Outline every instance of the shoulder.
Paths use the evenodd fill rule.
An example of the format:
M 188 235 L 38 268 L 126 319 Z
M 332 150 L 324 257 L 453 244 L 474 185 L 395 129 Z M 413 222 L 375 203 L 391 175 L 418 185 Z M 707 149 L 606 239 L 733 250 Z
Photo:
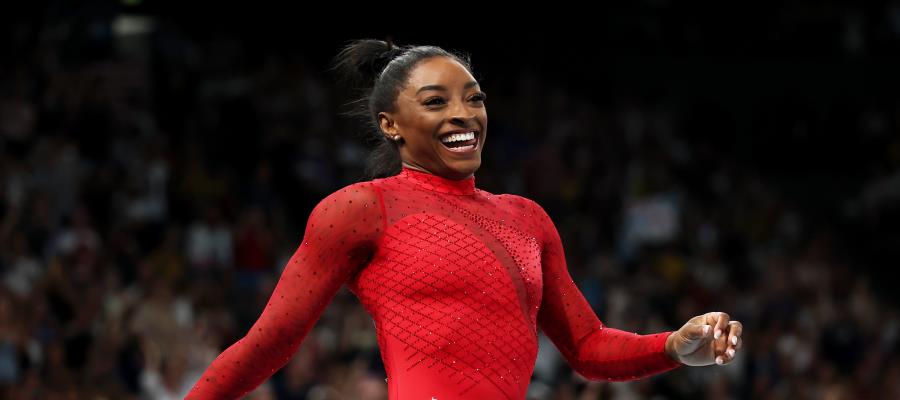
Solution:
M 331 193 L 316 204 L 312 211 L 307 219 L 303 239 L 303 245 L 309 245 L 321 252 L 344 253 L 356 249 L 370 249 L 380 238 L 384 228 L 382 207 L 375 187 L 365 183 L 358 183 L 345 186 Z
M 382 228 L 384 211 L 383 204 L 378 187 L 369 182 L 360 182 L 345 186 L 333 192 L 320 201 L 313 209 L 307 223 L 307 233 L 324 237 L 331 237 L 338 232 L 347 242 L 357 242 L 373 240 L 379 235 Z
M 545 214 L 543 209 L 536 201 L 520 195 L 512 194 L 501 194 L 492 196 L 501 203 L 505 203 L 510 207 L 519 209 L 526 213 L 533 214 Z
M 348 210 L 354 210 L 362 208 L 376 210 L 380 207 L 381 201 L 381 192 L 376 181 L 364 181 L 350 184 L 336 190 L 327 196 L 318 203 L 315 208 L 319 210 L 327 209 L 331 207 Z
M 508 212 L 514 215 L 514 219 L 517 223 L 520 230 L 527 232 L 532 232 L 542 242 L 553 238 L 551 232 L 555 231 L 555 226 L 551 219 L 542 206 L 532 199 L 520 195 L 510 194 L 503 194 L 494 196 L 499 205 L 504 208 Z
M 380 195 L 380 184 L 381 180 L 376 180 L 374 181 L 365 181 L 349 184 L 334 191 L 329 197 L 334 196 L 349 198 L 374 198 Z

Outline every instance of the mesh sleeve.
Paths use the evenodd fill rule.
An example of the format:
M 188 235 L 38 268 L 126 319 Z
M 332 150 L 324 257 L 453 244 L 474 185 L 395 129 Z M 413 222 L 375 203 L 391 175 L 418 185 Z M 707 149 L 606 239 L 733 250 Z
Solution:
M 229 347 L 216 358 L 188 394 L 187 399 L 231 399 L 238 398 L 251 391 L 287 363 L 340 287 L 370 260 L 377 240 L 384 228 L 383 205 L 378 188 L 367 183 L 358 183 L 344 188 L 328 196 L 314 208 L 307 223 L 302 242 L 289 260 L 266 306 L 258 319 L 244 337 Z
M 677 368 L 682 365 L 667 355 L 664 350 L 666 339 L 671 332 L 641 335 L 606 327 L 599 319 L 572 279 L 568 271 L 561 239 L 553 222 L 540 206 L 531 201 L 542 228 L 542 252 L 543 294 L 538 316 L 538 324 L 575 371 L 589 379 L 598 380 L 620 381 L 638 379 Z

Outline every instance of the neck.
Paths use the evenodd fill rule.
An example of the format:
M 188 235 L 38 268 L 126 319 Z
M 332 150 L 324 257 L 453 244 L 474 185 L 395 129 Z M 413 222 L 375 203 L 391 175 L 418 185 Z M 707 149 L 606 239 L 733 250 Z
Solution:
M 402 161 L 402 166 L 419 171 L 428 173 L 432 173 L 431 172 L 420 166 L 415 164 L 409 163 L 405 161 Z
M 431 173 L 426 170 L 412 168 L 404 164 L 402 169 L 397 179 L 401 179 L 411 182 L 424 189 L 447 194 L 462 195 L 471 195 L 475 193 L 475 178 L 473 174 L 466 178 L 460 179 L 450 179 Z
M 446 177 L 428 170 L 420 165 L 412 163 L 406 161 L 402 161 L 402 167 L 426 173 L 447 179 L 456 180 L 461 180 L 468 179 L 474 176 L 474 173 L 468 175 L 463 177 L 453 178 Z

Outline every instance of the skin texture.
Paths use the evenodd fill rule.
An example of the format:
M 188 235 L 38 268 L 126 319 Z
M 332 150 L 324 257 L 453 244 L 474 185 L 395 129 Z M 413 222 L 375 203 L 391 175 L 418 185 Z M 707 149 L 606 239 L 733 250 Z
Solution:
M 685 325 L 668 337 L 666 344 L 666 351 L 671 358 L 686 365 L 695 366 L 703 366 L 713 364 L 725 365 L 734 360 L 737 350 L 742 347 L 742 324 L 738 321 L 731 321 L 729 314 L 722 312 L 710 312 L 690 319 Z
M 462 64 L 448 57 L 434 57 L 419 62 L 410 73 L 407 85 L 399 93 L 393 112 L 383 112 L 379 114 L 379 123 L 383 132 L 392 140 L 399 135 L 401 160 L 407 167 L 454 180 L 470 178 L 481 165 L 481 153 L 484 147 L 488 123 L 484 95 L 474 77 Z M 455 130 L 475 130 L 478 143 L 476 150 L 469 154 L 452 153 L 439 140 L 441 135 Z

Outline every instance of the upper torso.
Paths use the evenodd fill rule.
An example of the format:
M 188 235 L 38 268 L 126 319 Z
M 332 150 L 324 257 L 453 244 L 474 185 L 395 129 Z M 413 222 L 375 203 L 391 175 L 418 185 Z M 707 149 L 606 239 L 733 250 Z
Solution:
M 347 283 L 374 319 L 380 347 L 387 372 L 390 397 L 401 399 L 455 399 L 460 398 L 523 399 L 529 382 L 537 352 L 536 318 L 541 301 L 542 286 L 540 232 L 535 223 L 534 210 L 524 198 L 511 195 L 494 195 L 475 188 L 470 180 L 452 181 L 404 168 L 400 175 L 363 184 L 376 186 L 383 202 L 384 232 L 377 241 L 371 261 Z

